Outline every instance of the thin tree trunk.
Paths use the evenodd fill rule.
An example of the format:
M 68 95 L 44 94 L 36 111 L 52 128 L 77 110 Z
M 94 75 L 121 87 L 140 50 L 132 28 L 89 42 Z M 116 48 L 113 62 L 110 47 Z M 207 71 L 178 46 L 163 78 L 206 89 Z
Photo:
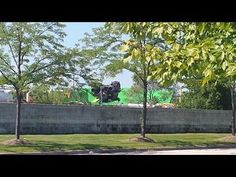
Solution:
M 100 104 L 102 107 L 103 100 L 102 102 L 103 98 L 103 88 L 104 87 L 100 86 Z
M 17 140 L 21 139 L 20 138 L 20 125 L 21 109 L 21 103 L 22 95 L 20 90 L 22 89 L 20 85 L 22 84 L 19 84 L 21 80 L 21 65 L 23 64 L 22 49 L 22 31 L 17 31 L 19 32 L 18 35 L 19 46 L 18 47 L 18 56 L 17 67 L 18 73 L 17 71 L 18 76 L 18 80 L 17 87 L 15 87 L 17 99 L 16 108 L 16 118 L 15 135 Z M 22 30 L 22 28 L 18 29 L 21 30 Z
M 141 135 L 144 139 L 145 137 L 146 130 L 146 126 L 147 110 L 147 81 L 144 81 L 143 84 L 144 87 L 143 100 L 144 98 L 143 103 L 143 110 L 142 114 L 141 129 Z
M 16 139 L 20 139 L 20 124 L 21 110 L 21 93 L 20 95 L 19 91 L 16 91 L 17 96 L 16 111 L 16 122 L 15 133 Z
M 233 86 L 230 88 L 231 92 L 231 97 L 232 111 L 232 135 L 235 136 L 235 110 L 234 95 L 234 86 Z

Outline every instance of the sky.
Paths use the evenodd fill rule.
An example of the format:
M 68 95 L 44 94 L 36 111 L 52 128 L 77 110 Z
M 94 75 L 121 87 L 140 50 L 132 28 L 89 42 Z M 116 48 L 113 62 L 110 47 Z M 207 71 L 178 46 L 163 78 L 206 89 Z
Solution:
M 63 23 L 66 24 L 65 31 L 67 33 L 67 37 L 65 39 L 64 43 L 66 47 L 74 47 L 75 43 L 77 43 L 79 39 L 83 38 L 85 32 L 90 33 L 92 32 L 92 28 L 95 28 L 103 25 L 105 23 L 99 22 L 72 22 L 68 23 Z M 103 84 L 109 84 L 113 81 L 119 81 L 121 85 L 121 87 L 131 87 L 133 83 L 132 78 L 132 73 L 126 70 L 123 71 L 123 72 L 119 74 L 114 78 L 105 78 Z

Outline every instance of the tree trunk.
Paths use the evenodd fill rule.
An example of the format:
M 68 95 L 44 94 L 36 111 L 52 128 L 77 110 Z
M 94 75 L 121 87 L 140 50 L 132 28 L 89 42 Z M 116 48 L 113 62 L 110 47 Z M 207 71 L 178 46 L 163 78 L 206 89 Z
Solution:
M 104 87 L 100 86 L 100 104 L 102 107 L 103 99 L 103 88 Z
M 143 84 L 144 88 L 143 99 L 143 110 L 142 114 L 141 129 L 141 135 L 144 139 L 145 137 L 146 129 L 146 125 L 147 109 L 147 81 L 144 81 Z
M 15 135 L 17 140 L 20 139 L 20 124 L 21 110 L 21 100 L 22 98 L 20 93 L 18 92 L 20 91 L 16 91 L 17 98 L 16 109 L 16 120 Z
M 234 86 L 233 86 L 230 88 L 231 92 L 231 97 L 232 111 L 232 135 L 235 136 L 235 110 L 234 95 Z

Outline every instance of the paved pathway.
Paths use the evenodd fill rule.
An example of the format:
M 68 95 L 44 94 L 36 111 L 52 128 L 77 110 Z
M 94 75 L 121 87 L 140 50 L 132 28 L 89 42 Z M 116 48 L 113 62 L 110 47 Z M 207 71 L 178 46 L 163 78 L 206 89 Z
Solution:
M 95 153 L 91 151 L 87 154 L 74 154 L 77 155 L 236 155 L 236 148 L 231 148 L 229 149 L 200 149 L 182 150 L 170 150 L 152 151 L 154 150 L 147 151 L 137 152 L 139 151 L 129 152 L 122 152 L 104 153 Z

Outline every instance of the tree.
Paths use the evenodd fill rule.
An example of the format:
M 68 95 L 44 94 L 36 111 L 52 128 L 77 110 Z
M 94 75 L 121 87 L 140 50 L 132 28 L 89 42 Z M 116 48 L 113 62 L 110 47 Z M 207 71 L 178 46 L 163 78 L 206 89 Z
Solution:
M 61 44 L 65 35 L 63 31 L 64 24 L 56 23 L 25 23 L 21 22 L 17 23 L 0 23 L 0 72 L 1 76 L 5 79 L 5 84 L 12 85 L 16 92 L 17 101 L 16 102 L 16 126 L 15 131 L 16 139 L 19 140 L 20 138 L 20 130 L 21 104 L 24 91 L 28 89 L 31 84 L 40 82 L 53 84 L 57 83 L 61 81 L 61 77 L 67 69 L 67 64 L 68 57 L 63 57 L 65 56 L 64 49 L 63 45 Z
M 90 50 L 80 47 L 78 44 L 73 48 L 68 49 L 65 55 L 68 59 L 68 64 L 67 62 L 69 70 L 67 72 L 67 78 L 73 81 L 73 87 L 76 88 L 81 88 L 86 84 L 90 85 L 91 86 L 98 85 L 101 83 L 101 79 L 96 67 L 97 65 L 95 60 L 94 55 Z
M 63 104 L 64 99 L 66 94 L 66 92 L 63 88 L 63 90 L 60 88 L 50 89 L 50 85 L 44 84 L 34 84 L 29 93 L 30 97 L 31 97 L 33 102 L 35 103 L 52 104 Z
M 148 83 L 148 90 L 147 97 L 148 95 L 147 102 L 150 104 L 154 104 L 158 103 L 158 99 L 155 95 L 155 92 L 160 89 L 162 88 L 158 82 L 154 80 L 149 80 Z M 134 88 L 130 88 L 134 91 L 130 91 L 130 92 L 135 94 L 135 90 L 132 89 L 139 88 L 143 88 L 142 83 L 142 81 L 135 75 L 133 75 L 133 77 L 134 85 L 132 87 Z M 140 99 L 143 100 L 143 97 L 140 97 Z M 143 89 L 139 90 L 143 92 Z M 140 102 L 141 103 L 143 101 L 140 101 Z
M 161 74 L 163 80 L 169 79 L 172 80 L 179 80 L 183 82 L 190 80 L 196 80 L 202 83 L 203 86 L 210 82 L 223 84 L 231 90 L 232 116 L 232 135 L 235 135 L 235 86 L 236 73 L 235 54 L 236 36 L 235 23 L 218 23 L 170 23 L 163 26 L 159 26 L 159 30 L 162 28 L 165 34 L 163 35 L 166 41 L 168 41 L 171 49 L 164 54 L 160 63 L 161 67 L 153 73 L 155 78 L 155 76 Z M 168 35 L 171 28 L 172 35 Z M 168 37 L 172 36 L 172 38 Z
M 114 66 L 108 69 L 114 68 L 120 65 L 120 68 L 124 68 L 134 73 L 141 81 L 143 89 L 143 109 L 141 123 L 141 137 L 145 139 L 146 128 L 147 110 L 148 88 L 148 82 L 152 76 L 153 68 L 158 65 L 158 60 L 161 56 L 163 51 L 166 50 L 166 46 L 161 38 L 157 37 L 158 36 L 153 35 L 152 28 L 154 28 L 154 23 L 138 22 L 133 23 L 108 23 L 107 25 L 109 29 L 115 29 L 119 31 L 123 34 L 128 36 L 126 41 L 122 43 L 122 46 L 120 47 L 120 51 L 123 52 L 123 60 L 118 60 L 109 66 Z
M 32 99 L 32 101 L 38 103 L 42 103 L 47 104 L 52 103 L 52 100 L 51 100 L 49 95 L 50 87 L 49 85 L 41 84 L 34 84 L 32 88 L 31 87 L 30 95 Z
M 83 39 L 79 40 L 79 42 L 83 44 L 79 44 L 75 45 L 80 48 L 79 52 L 81 57 L 85 58 L 90 62 L 92 67 L 94 71 L 98 71 L 95 75 L 99 76 L 100 80 L 100 81 L 104 79 L 104 77 L 109 76 L 113 77 L 124 69 L 123 66 L 124 65 L 121 61 L 121 57 L 123 56 L 119 50 L 119 48 L 123 43 L 125 40 L 121 32 L 117 29 L 109 28 L 105 28 L 105 26 L 104 26 L 92 29 L 92 34 L 85 33 Z M 103 84 L 100 82 L 92 82 L 93 87 L 101 86 Z
M 230 90 L 219 84 L 215 85 L 214 83 L 210 83 L 207 85 L 203 86 L 199 85 L 202 83 L 196 83 L 192 82 L 192 83 L 187 85 L 188 91 L 188 92 L 183 94 L 181 100 L 181 102 L 177 103 L 178 106 L 183 108 L 187 108 L 192 109 L 190 108 L 201 109 L 222 109 L 226 110 L 230 109 L 231 102 L 229 98 L 230 98 Z
M 161 38 L 157 37 L 152 34 L 153 23 L 106 23 L 105 27 L 93 29 L 93 34 L 86 34 L 82 41 L 84 44 L 84 48 L 89 51 L 94 60 L 98 66 L 104 66 L 99 74 L 106 76 L 114 76 L 121 72 L 125 69 L 131 71 L 134 75 L 140 79 L 142 84 L 143 90 L 143 107 L 141 123 L 141 136 L 145 139 L 146 128 L 147 106 L 147 99 L 148 81 L 151 77 L 154 66 L 158 65 L 155 59 L 160 57 L 163 50 L 166 50 L 166 46 Z

